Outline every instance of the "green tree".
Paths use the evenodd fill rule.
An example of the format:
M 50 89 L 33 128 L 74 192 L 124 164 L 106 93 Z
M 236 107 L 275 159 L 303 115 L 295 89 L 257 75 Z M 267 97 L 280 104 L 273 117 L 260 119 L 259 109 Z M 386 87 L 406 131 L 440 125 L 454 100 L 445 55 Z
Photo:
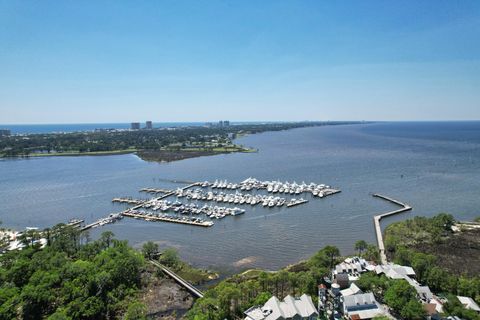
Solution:
M 100 241 L 103 245 L 105 249 L 106 248 L 110 247 L 111 244 L 113 239 L 114 239 L 114 233 L 110 231 L 105 231 L 101 233 Z
M 414 298 L 413 298 L 408 301 L 406 305 L 401 308 L 400 314 L 404 319 L 413 320 L 421 320 L 425 318 L 426 314 L 426 312 L 423 306 L 419 301 Z
M 146 320 L 147 318 L 147 307 L 143 304 L 139 302 L 133 302 L 129 304 L 127 311 L 124 318 L 126 320 Z
M 159 245 L 151 241 L 147 241 L 142 247 L 142 252 L 145 258 L 149 259 L 150 260 L 155 259 L 159 253 Z
M 416 292 L 414 288 L 410 286 L 406 280 L 394 280 L 392 284 L 388 288 L 385 292 L 384 299 L 388 306 L 392 307 L 396 312 L 400 313 L 403 307 L 412 299 L 416 299 Z
M 367 244 L 366 241 L 362 240 L 359 240 L 355 242 L 355 247 L 354 247 L 357 252 L 358 250 L 358 255 L 361 256 L 362 252 L 367 248 Z
M 177 251 L 173 248 L 169 248 L 165 250 L 164 250 L 161 255 L 159 259 L 160 262 L 165 265 L 172 268 L 176 268 L 179 264 L 179 259 Z

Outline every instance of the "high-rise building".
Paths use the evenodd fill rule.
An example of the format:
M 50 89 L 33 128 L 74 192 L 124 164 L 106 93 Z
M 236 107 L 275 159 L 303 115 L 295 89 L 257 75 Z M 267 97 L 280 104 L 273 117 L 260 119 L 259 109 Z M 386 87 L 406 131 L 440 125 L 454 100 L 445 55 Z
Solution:
M 153 129 L 153 126 L 152 121 L 146 121 L 146 129 Z
M 8 129 L 0 129 L 0 136 L 9 136 L 11 135 L 11 131 Z
M 132 122 L 131 125 L 131 129 L 134 130 L 139 130 L 140 128 L 140 123 L 138 122 Z

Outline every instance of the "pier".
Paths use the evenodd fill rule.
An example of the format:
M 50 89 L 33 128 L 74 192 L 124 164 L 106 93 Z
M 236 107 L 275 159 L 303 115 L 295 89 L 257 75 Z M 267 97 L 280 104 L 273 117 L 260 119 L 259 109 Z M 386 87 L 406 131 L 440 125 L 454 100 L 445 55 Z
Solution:
M 176 223 L 183 224 L 199 226 L 204 227 L 211 227 L 214 223 L 210 221 L 203 221 L 201 222 L 183 219 L 177 218 L 157 216 L 153 216 L 145 215 L 133 212 L 130 210 L 128 210 L 124 212 L 123 211 L 122 215 L 128 217 L 139 219 L 142 219 L 148 221 L 159 221 Z
M 145 200 L 141 200 L 129 198 L 116 198 L 112 199 L 112 201 L 114 204 L 115 202 L 120 203 L 125 203 L 129 204 L 138 205 L 142 204 L 147 201 Z
M 186 289 L 197 298 L 203 298 L 203 292 L 202 292 L 196 288 L 191 284 L 169 269 L 158 262 L 151 260 L 150 259 L 150 263 L 151 263 L 162 270 L 163 272 L 173 279 L 179 284 Z
M 144 188 L 140 190 L 140 192 L 153 193 L 151 194 L 165 193 L 163 194 L 171 193 L 172 191 L 172 190 L 157 188 Z
M 388 212 L 383 214 L 377 215 L 373 217 L 377 240 L 378 246 L 380 253 L 381 264 L 387 264 L 387 258 L 385 252 L 385 248 L 383 240 L 383 236 L 380 223 L 383 218 L 401 213 L 412 210 L 412 207 L 406 204 L 399 201 L 383 195 L 379 194 L 373 194 L 373 197 L 377 197 L 395 204 L 401 207 L 400 209 Z

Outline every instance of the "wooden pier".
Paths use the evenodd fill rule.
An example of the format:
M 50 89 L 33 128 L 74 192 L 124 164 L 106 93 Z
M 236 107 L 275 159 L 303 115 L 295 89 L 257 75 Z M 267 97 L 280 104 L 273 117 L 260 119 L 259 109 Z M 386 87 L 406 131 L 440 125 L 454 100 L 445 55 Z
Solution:
M 381 228 L 380 222 L 383 218 L 401 213 L 412 210 L 412 207 L 399 201 L 383 195 L 379 194 L 373 194 L 373 197 L 377 197 L 395 204 L 401 207 L 400 209 L 388 212 L 383 214 L 377 215 L 373 217 L 377 240 L 378 246 L 380 252 L 381 264 L 387 264 L 387 258 L 385 252 L 385 248 L 383 240 L 383 236 Z
M 161 193 L 165 194 L 173 192 L 172 191 L 172 190 L 157 188 L 144 188 L 139 191 L 142 192 L 143 192 L 155 194 Z
M 139 205 L 144 203 L 148 200 L 144 200 L 129 198 L 116 198 L 112 199 L 112 202 L 132 204 L 135 205 Z
M 142 219 L 148 221 L 156 221 L 169 222 L 183 224 L 198 226 L 205 227 L 211 227 L 213 224 L 213 222 L 209 221 L 198 222 L 189 220 L 178 219 L 167 217 L 155 216 L 141 215 L 143 214 L 134 213 L 129 210 L 126 211 L 121 214 L 126 217 L 129 217 L 138 219 Z
M 291 202 L 286 204 L 286 205 L 288 208 L 299 205 L 304 204 L 308 202 L 309 201 L 305 199 L 303 200 L 298 200 L 295 202 Z
M 197 298 L 203 298 L 203 292 L 196 288 L 191 284 L 172 271 L 168 268 L 156 261 L 150 260 L 150 264 L 151 263 L 162 270 L 163 272 L 173 279 L 179 284 L 186 289 Z

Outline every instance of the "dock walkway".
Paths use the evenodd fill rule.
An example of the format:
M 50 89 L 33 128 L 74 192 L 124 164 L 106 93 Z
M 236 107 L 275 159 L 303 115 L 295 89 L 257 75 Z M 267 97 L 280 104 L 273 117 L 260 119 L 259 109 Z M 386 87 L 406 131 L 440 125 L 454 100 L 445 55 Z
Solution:
M 204 294 L 187 281 L 182 278 L 178 275 L 163 265 L 156 261 L 150 260 L 150 264 L 151 263 L 162 270 L 163 272 L 173 279 L 179 284 L 186 289 L 197 298 L 203 298 Z
M 377 197 L 395 204 L 402 207 L 400 209 L 388 212 L 383 214 L 377 215 L 373 217 L 377 240 L 378 246 L 380 252 L 381 264 L 387 264 L 387 258 L 385 253 L 385 249 L 381 227 L 380 223 L 383 218 L 401 213 L 412 210 L 412 207 L 399 201 L 383 195 L 379 194 L 373 194 L 374 197 Z

